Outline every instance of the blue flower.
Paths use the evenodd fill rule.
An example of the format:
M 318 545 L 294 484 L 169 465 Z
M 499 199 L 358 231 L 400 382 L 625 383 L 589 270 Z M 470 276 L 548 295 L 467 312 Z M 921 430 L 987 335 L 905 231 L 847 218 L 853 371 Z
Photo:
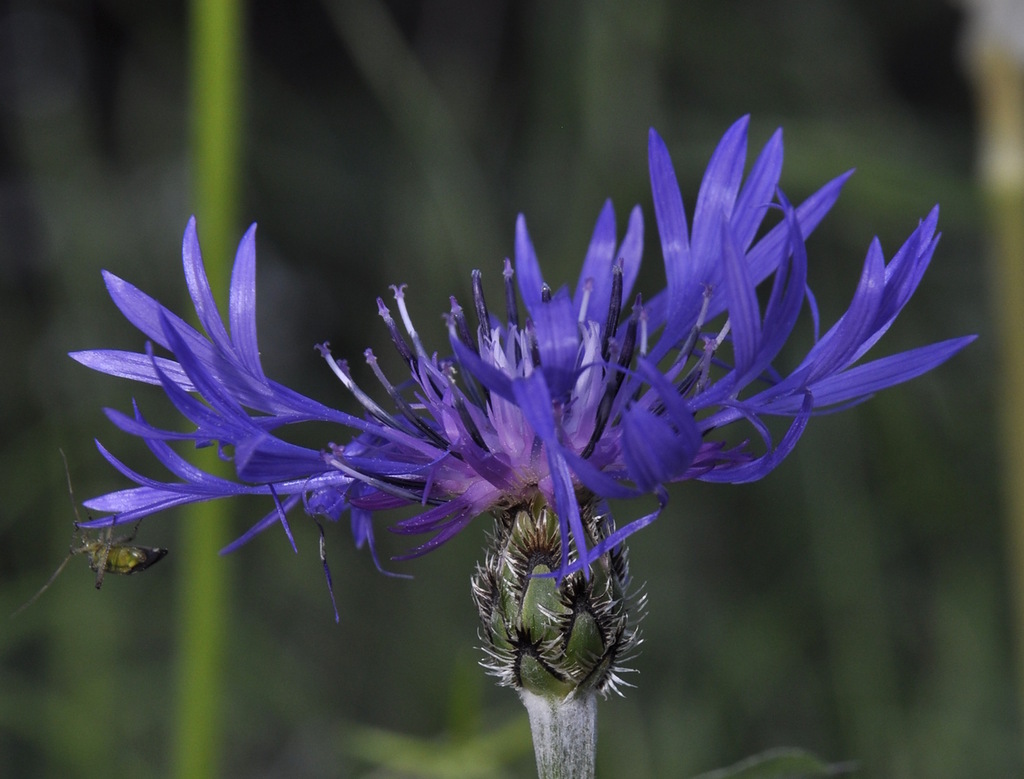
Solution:
M 176 505 L 246 494 L 267 495 L 274 508 L 227 549 L 235 548 L 271 525 L 281 523 L 291 540 L 287 514 L 299 504 L 317 521 L 349 515 L 356 543 L 373 549 L 374 515 L 387 509 L 415 505 L 419 513 L 391 525 L 394 532 L 427 537 L 405 557 L 418 556 L 444 543 L 481 514 L 543 503 L 555 509 L 563 538 L 559 576 L 581 569 L 657 517 L 668 501 L 666 484 L 691 479 L 734 483 L 754 481 L 768 474 L 791 452 L 813 413 L 849 406 L 938 366 L 974 339 L 964 336 L 873 360 L 863 360 L 914 293 L 935 250 L 938 209 L 933 209 L 887 263 L 877 240 L 871 242 L 849 310 L 818 338 L 818 310 L 808 286 L 805 239 L 830 209 L 849 175 L 838 176 L 794 208 L 777 188 L 782 164 L 781 130 L 772 135 L 745 177 L 747 118 L 734 123 L 719 143 L 704 174 L 690 227 L 667 149 L 653 129 L 649 138 L 650 176 L 667 284 L 648 298 L 634 292 L 642 254 L 643 220 L 636 206 L 620 243 L 610 200 L 599 216 L 574 290 L 546 283 L 522 215 L 515 226 L 515 262 L 504 261 L 505 319 L 496 316 L 486 304 L 480 271 L 472 273 L 473 326 L 454 296 L 447 318 L 451 355 L 428 355 L 411 321 L 403 285 L 392 288 L 400 326 L 380 298 L 377 309 L 409 373 L 396 383 L 384 376 L 371 350 L 364 357 L 381 385 L 376 398 L 361 388 L 325 343 L 317 348 L 330 368 L 363 408 L 360 416 L 330 408 L 266 377 L 261 365 L 255 326 L 255 226 L 244 235 L 235 258 L 226 325 L 211 295 L 192 219 L 184 232 L 183 259 L 187 285 L 205 335 L 113 273 L 103 274 L 114 303 L 150 341 L 143 353 L 91 349 L 71 356 L 91 369 L 160 386 L 190 425 L 186 432 L 156 428 L 134 407 L 132 415 L 107 410 L 117 428 L 142 438 L 174 478 L 162 482 L 142 475 L 99 445 L 102 455 L 137 486 L 92 499 L 85 505 L 108 515 L 86 525 L 124 524 Z M 594 543 L 585 531 L 581 513 L 605 501 L 654 495 L 658 507 Z M 235 479 L 216 477 L 188 463 L 170 444 L 187 440 L 217 449 L 234 464 Z M 791 371 L 774 364 L 806 306 L 817 335 L 807 355 Z M 289 425 L 326 423 L 322 450 L 291 444 L 283 433 Z M 782 418 L 782 431 L 770 430 L 772 417 Z

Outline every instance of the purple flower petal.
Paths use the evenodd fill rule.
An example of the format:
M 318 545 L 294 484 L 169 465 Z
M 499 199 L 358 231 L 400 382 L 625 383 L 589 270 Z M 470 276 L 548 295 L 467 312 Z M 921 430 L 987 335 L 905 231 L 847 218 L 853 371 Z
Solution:
M 937 209 L 933 209 L 887 263 L 877 240 L 868 247 L 859 283 L 847 311 L 821 337 L 817 300 L 807 285 L 808 259 L 804 242 L 831 208 L 849 174 L 835 178 L 794 208 L 779 190 L 783 153 L 781 130 L 772 135 L 745 176 L 748 118 L 728 129 L 712 155 L 700 185 L 691 231 L 668 149 L 653 128 L 647 141 L 651 188 L 665 271 L 665 286 L 636 296 L 644 229 L 640 207 L 633 208 L 620 244 L 610 199 L 603 204 L 572 293 L 548 288 L 522 214 L 517 218 L 514 243 L 515 279 L 506 260 L 506 322 L 488 310 L 479 272 L 472 274 L 473 305 L 481 326 L 474 334 L 454 297 L 447 318 L 451 355 L 428 355 L 412 323 L 402 286 L 394 287 L 399 318 L 378 301 L 378 310 L 407 373 L 396 382 L 385 375 L 372 351 L 365 356 L 380 388 L 366 390 L 323 343 L 317 349 L 359 409 L 358 415 L 329 407 L 265 377 L 256 332 L 255 225 L 243 236 L 235 256 L 225 325 L 206 276 L 194 220 L 187 225 L 182 243 L 186 285 L 205 334 L 135 287 L 109 273 L 103 273 L 112 300 L 148 342 L 141 352 L 94 349 L 71 354 L 81 364 L 111 375 L 160 387 L 184 421 L 165 430 L 149 423 L 138 409 L 106 412 L 117 429 L 142 439 L 170 479 L 150 478 L 99 446 L 101 454 L 135 487 L 110 492 L 85 504 L 109 515 L 83 524 L 91 528 L 133 522 L 169 507 L 245 494 L 269 497 L 270 511 L 224 551 L 231 551 L 278 522 L 292 540 L 288 514 L 300 505 L 319 528 L 323 570 L 333 599 L 333 585 L 325 550 L 327 529 L 349 511 L 352 540 L 376 559 L 373 526 L 377 513 L 404 506 L 410 513 L 390 527 L 396 534 L 428 536 L 400 559 L 422 555 L 444 544 L 482 513 L 545 505 L 556 512 L 563 543 L 557 578 L 582 569 L 658 517 L 667 504 L 666 483 L 693 479 L 737 484 L 765 477 L 790 454 L 814 414 L 843 408 L 939 366 L 974 339 L 960 337 L 863 362 L 919 287 L 937 245 Z M 588 537 L 583 520 L 607 502 L 653 495 L 658 506 L 599 539 Z M 184 444 L 210 446 L 235 465 L 234 479 L 214 476 L 186 461 Z M 802 360 L 780 361 L 805 304 L 810 312 L 813 345 Z M 312 449 L 293 443 L 290 425 L 319 422 L 323 443 Z M 773 432 L 773 416 L 789 422 L 779 440 Z

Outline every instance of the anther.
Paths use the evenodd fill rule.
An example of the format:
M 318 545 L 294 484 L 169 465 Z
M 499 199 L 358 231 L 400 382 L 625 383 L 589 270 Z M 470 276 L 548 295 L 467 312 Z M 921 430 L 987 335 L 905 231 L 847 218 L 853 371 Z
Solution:
M 475 422 L 472 418 L 460 392 L 456 384 L 454 368 L 451 367 L 445 371 L 445 375 L 448 380 L 455 407 L 459 417 L 473 441 L 477 446 L 485 451 L 489 451 L 489 447 L 486 444 Z
M 355 384 L 351 377 L 346 361 L 336 361 L 330 353 L 329 344 L 325 343 L 317 345 L 317 349 L 346 389 L 350 391 L 371 416 L 387 426 L 396 429 L 403 429 L 396 420 L 386 412 Z
M 466 346 L 479 356 L 479 351 L 477 343 L 470 334 L 463 310 L 453 295 L 450 297 L 451 311 L 446 318 L 450 338 L 456 337 Z M 485 388 L 481 388 L 470 373 L 466 382 L 467 391 L 475 404 L 484 408 L 489 398 L 489 393 Z
M 368 348 L 364 353 L 366 361 L 373 371 L 375 375 L 405 419 L 411 423 L 432 442 L 441 449 L 447 449 L 450 444 L 432 428 L 418 415 L 414 411 L 409 403 L 390 382 L 379 365 L 377 359 L 372 350 Z
M 703 354 L 698 364 L 697 378 L 695 385 L 695 394 L 699 394 L 704 391 L 710 382 L 710 374 L 712 359 L 726 338 L 731 329 L 731 321 L 727 319 L 718 335 L 713 338 L 706 338 Z
M 620 258 L 613 267 L 612 287 L 608 313 L 605 326 L 602 347 L 602 358 L 607 360 L 609 356 L 609 342 L 615 335 L 620 316 L 623 290 L 623 262 Z
M 476 340 L 471 337 L 466 320 L 464 312 L 454 296 L 450 296 L 450 316 L 449 323 L 461 342 L 475 353 L 479 354 L 478 346 Z
M 675 361 L 665 375 L 671 378 L 678 374 L 689 359 L 695 347 L 706 317 L 712 294 L 712 289 L 711 285 L 705 285 L 702 306 L 694 326 L 681 346 Z M 692 386 L 694 380 L 693 371 L 700 366 L 695 366 L 684 380 L 686 390 L 680 389 L 683 394 Z
M 589 458 L 595 449 L 611 417 L 613 405 L 623 382 L 635 348 L 638 324 L 642 320 L 646 322 L 645 310 L 642 304 L 642 298 L 639 293 L 635 299 L 632 314 L 627 324 L 617 363 L 619 369 L 609 379 L 595 415 L 595 427 L 590 439 L 580 454 L 584 458 Z M 641 339 L 642 350 L 646 348 L 646 336 Z
M 377 297 L 378 309 L 378 313 L 384 321 L 396 349 L 403 359 L 411 366 L 415 364 L 416 359 L 406 342 L 399 332 L 396 324 L 382 298 Z
M 348 371 L 347 364 L 343 359 L 340 363 L 334 359 L 331 353 L 329 342 L 323 342 L 322 344 L 318 344 L 314 347 L 346 388 L 350 390 L 354 386 Z
M 414 502 L 423 502 L 433 504 L 439 503 L 436 499 L 425 498 L 422 481 L 414 481 L 384 474 L 374 474 L 368 471 L 351 467 L 346 461 L 343 448 L 332 445 L 331 451 L 323 453 L 323 459 L 325 463 L 341 472 L 382 492 Z
M 404 292 L 406 285 L 402 284 L 400 285 L 391 285 L 398 308 L 406 330 L 413 343 L 417 355 L 422 358 L 427 358 L 426 352 L 413 325 L 406 306 Z
M 475 308 L 481 332 L 489 339 L 491 327 L 489 314 L 484 295 L 482 284 L 482 273 L 477 269 L 472 271 L 472 288 Z
M 536 335 L 536 331 L 532 320 L 528 320 L 523 334 L 529 345 L 529 351 L 532 367 L 537 368 L 541 367 L 541 359 L 539 349 L 539 344 Z M 519 353 L 520 352 L 519 341 L 516 339 L 516 360 L 519 361 L 521 357 Z
M 621 346 L 619 360 L 618 364 L 622 367 L 628 367 L 632 359 L 633 353 L 636 343 L 636 338 L 638 326 L 643 311 L 642 296 L 638 293 L 634 301 L 634 303 L 631 316 L 627 324 L 626 331 Z

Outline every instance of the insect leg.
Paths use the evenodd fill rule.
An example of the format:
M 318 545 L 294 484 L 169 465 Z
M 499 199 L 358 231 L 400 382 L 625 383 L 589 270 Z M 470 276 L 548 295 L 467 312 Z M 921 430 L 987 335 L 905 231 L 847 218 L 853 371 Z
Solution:
M 92 563 L 96 574 L 96 579 L 95 586 L 97 590 L 101 588 L 108 565 L 108 561 L 113 541 L 112 537 L 113 529 L 113 525 L 109 525 L 106 529 L 105 537 L 99 544 L 100 548 L 97 554 L 93 555 Z
M 75 550 L 71 550 L 68 554 L 43 586 L 27 601 L 9 616 L 13 618 L 35 602 L 49 587 L 53 583 L 75 554 Z

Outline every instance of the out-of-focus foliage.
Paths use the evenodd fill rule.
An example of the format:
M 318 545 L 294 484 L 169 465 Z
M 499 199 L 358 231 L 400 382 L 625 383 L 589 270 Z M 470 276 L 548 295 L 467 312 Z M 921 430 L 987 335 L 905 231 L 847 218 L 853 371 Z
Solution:
M 258 0 L 249 4 L 243 223 L 258 220 L 260 341 L 268 373 L 312 396 L 338 403 L 343 393 L 311 348 L 325 339 L 359 371 L 365 346 L 390 356 L 374 299 L 402 281 L 428 348 L 445 349 L 445 329 L 424 326 L 453 293 L 467 300 L 470 269 L 479 267 L 497 301 L 502 258 L 511 253 L 515 214 L 524 211 L 549 279 L 574 279 L 601 203 L 612 195 L 621 219 L 639 201 L 647 217 L 646 288 L 653 288 L 661 264 L 647 186 L 646 129 L 654 124 L 667 140 L 689 205 L 714 142 L 737 115 L 752 113 L 752 144 L 783 125 L 787 152 L 782 184 L 793 201 L 850 166 L 859 170 L 809 244 L 811 280 L 827 320 L 847 305 L 871 236 L 891 252 L 935 202 L 942 202 L 943 241 L 920 291 L 888 338 L 892 350 L 973 331 L 984 337 L 947 367 L 847 413 L 815 420 L 793 458 L 761 484 L 739 487 L 686 484 L 673 492 L 671 510 L 631 543 L 632 566 L 650 599 L 635 690 L 600 706 L 598 774 L 659 777 L 697 774 L 776 745 L 798 745 L 829 762 L 858 761 L 865 776 L 921 777 L 1006 776 L 1021 774 L 992 438 L 992 391 L 982 216 L 973 185 L 971 100 L 956 53 L 960 19 L 936 2 L 516 3 Z M 0 6 L 0 324 L 5 372 L 0 388 L 0 614 L 12 612 L 36 590 L 66 553 L 72 523 L 58 448 L 66 450 L 80 500 L 120 484 L 89 443 L 97 435 L 145 469 L 147 455 L 109 425 L 100 407 L 129 408 L 132 388 L 72 364 L 69 349 L 141 346 L 104 295 L 99 270 L 107 267 L 167 302 L 181 295 L 179 241 L 189 213 L 186 20 L 178 2 L 51 1 Z M 296 521 L 299 555 L 271 531 L 237 553 L 227 688 L 228 776 L 364 776 L 373 770 L 346 723 L 450 743 L 482 743 L 521 714 L 519 701 L 475 670 L 477 637 L 469 580 L 489 519 L 428 558 L 389 566 L 414 580 L 380 577 L 341 527 L 329 529 L 328 550 L 343 622 L 335 626 L 319 562 L 316 527 Z M 36 604 L 0 629 L 0 776 L 162 775 L 168 770 L 173 703 L 175 522 L 170 514 L 143 522 L 137 542 L 172 550 L 160 567 L 95 591 L 85 565 L 72 565 Z M 501 750 L 503 776 L 531 776 L 532 754 Z M 267 506 L 238 503 L 239 533 Z M 158 394 L 137 396 L 150 419 L 161 418 Z M 384 552 L 399 553 L 408 541 L 382 531 Z

